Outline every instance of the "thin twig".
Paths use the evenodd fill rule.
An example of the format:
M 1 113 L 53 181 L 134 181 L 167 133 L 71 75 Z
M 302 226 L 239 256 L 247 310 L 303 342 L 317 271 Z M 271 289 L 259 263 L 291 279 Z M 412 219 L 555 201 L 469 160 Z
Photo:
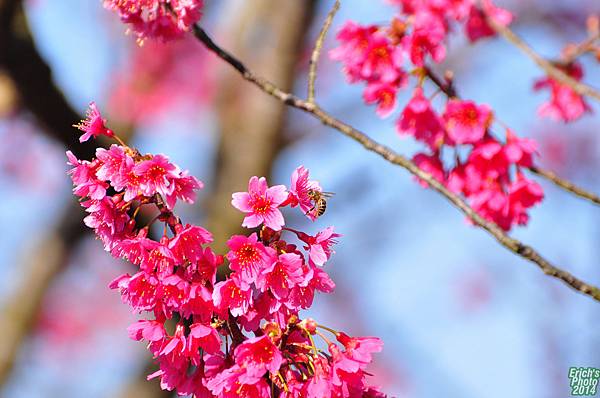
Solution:
M 485 230 L 491 235 L 503 246 L 514 253 L 535 264 L 546 274 L 560 280 L 572 288 L 600 302 L 600 289 L 577 278 L 568 272 L 556 267 L 543 257 L 533 248 L 507 235 L 497 224 L 487 221 L 474 210 L 460 197 L 450 191 L 430 174 L 421 169 L 409 159 L 395 152 L 391 149 L 373 140 L 364 133 L 337 119 L 313 103 L 309 103 L 290 93 L 285 92 L 264 78 L 255 75 L 238 60 L 215 44 L 200 26 L 194 26 L 194 34 L 199 40 L 218 56 L 239 71 L 243 78 L 274 98 L 294 108 L 304 111 L 319 120 L 325 125 L 331 127 L 361 144 L 364 148 L 377 154 L 389 162 L 405 169 L 415 176 L 424 181 L 433 189 L 443 196 L 476 224 Z
M 600 102 L 600 91 L 590 86 L 580 82 L 574 79 L 552 63 L 541 56 L 537 53 L 526 43 L 509 28 L 497 23 L 492 17 L 486 14 L 486 21 L 494 30 L 508 41 L 514 45 L 530 58 L 552 78 L 562 84 L 568 86 L 581 95 L 591 97 Z
M 589 35 L 586 40 L 574 46 L 559 62 L 562 65 L 567 66 L 571 64 L 578 58 L 584 54 L 593 50 L 594 50 L 595 46 L 594 46 L 597 41 L 600 40 L 600 32 L 596 32 L 595 34 Z
M 575 195 L 588 200 L 593 203 L 600 205 L 600 196 L 599 196 L 584 189 L 567 180 L 560 177 L 551 171 L 545 170 L 536 166 L 527 168 L 533 173 L 550 181 L 560 188 Z M 450 98 L 459 98 L 458 94 L 454 86 L 450 83 L 446 83 L 429 68 L 425 66 L 425 74 L 444 94 Z
M 246 338 L 241 331 L 235 319 L 235 318 L 230 314 L 226 322 L 227 328 L 230 335 L 232 339 L 232 346 L 235 347 L 244 342 Z
M 334 18 L 340 7 L 340 0 L 336 0 L 326 19 L 315 44 L 315 46 L 311 56 L 309 68 L 308 83 L 308 102 L 313 103 L 315 102 L 315 86 L 317 75 L 317 71 L 318 63 L 325 39 L 334 19 Z
M 562 178 L 553 173 L 553 172 L 542 169 L 535 166 L 533 166 L 528 169 L 533 173 L 547 179 L 563 189 L 572 193 L 580 197 L 588 200 L 593 203 L 600 205 L 600 197 L 582 189 L 569 181 Z

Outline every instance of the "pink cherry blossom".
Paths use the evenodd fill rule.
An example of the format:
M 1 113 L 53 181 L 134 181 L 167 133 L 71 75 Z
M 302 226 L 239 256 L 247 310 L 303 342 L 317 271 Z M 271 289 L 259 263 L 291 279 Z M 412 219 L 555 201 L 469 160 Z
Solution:
M 512 223 L 509 211 L 509 197 L 502 191 L 498 185 L 490 185 L 490 186 L 475 193 L 469 196 L 469 201 L 472 208 L 480 215 L 484 218 L 495 223 L 506 231 L 510 230 Z
M 190 332 L 188 336 L 188 346 L 190 347 L 190 351 L 197 352 L 198 348 L 202 348 L 206 353 L 213 354 L 220 352 L 221 346 L 221 339 L 217 331 L 212 327 L 199 323 L 190 325 Z
M 141 191 L 145 196 L 150 197 L 157 193 L 166 196 L 172 194 L 175 188 L 174 181 L 179 177 L 180 169 L 169 161 L 167 157 L 160 155 L 154 155 L 149 159 L 136 164 L 133 171 L 139 178 L 139 187 Z
M 163 323 L 156 321 L 141 320 L 136 323 L 132 325 L 128 328 L 129 336 L 133 339 L 138 341 L 142 339 L 146 340 L 149 342 L 162 341 L 166 336 L 166 332 Z
M 85 225 L 95 230 L 96 234 L 103 242 L 106 250 L 109 251 L 121 240 L 132 236 L 132 226 L 130 223 L 130 218 L 126 212 L 118 206 L 112 198 L 105 197 L 101 200 L 89 200 L 81 203 L 89 215 L 84 218 Z
M 468 19 L 465 25 L 466 34 L 470 41 L 474 42 L 482 38 L 494 36 L 496 35 L 495 30 L 490 27 L 486 19 L 486 15 L 500 25 L 505 27 L 511 24 L 514 16 L 509 11 L 501 8 L 494 5 L 491 0 L 483 0 L 483 10 L 475 4 L 471 6 L 469 13 Z
M 187 301 L 181 306 L 180 311 L 183 316 L 188 317 L 193 316 L 195 321 L 208 322 L 210 321 L 214 310 L 213 306 L 212 293 L 208 287 L 201 282 L 194 282 L 189 287 Z
M 265 247 L 258 239 L 256 233 L 252 233 L 249 237 L 238 235 L 232 237 L 227 243 L 231 250 L 226 256 L 230 263 L 230 269 L 238 273 L 240 277 L 239 280 L 248 285 L 255 283 L 259 274 L 265 269 L 271 266 L 275 262 L 277 258 L 275 250 L 269 247 Z
M 273 343 L 269 336 L 261 336 L 246 340 L 235 349 L 235 360 L 237 364 L 243 367 L 246 373 L 245 380 L 252 382 L 253 377 L 259 379 L 268 371 L 274 374 L 278 372 L 283 362 L 283 357 L 279 349 Z
M 334 227 L 329 227 L 324 230 L 319 232 L 315 237 L 302 233 L 297 234 L 300 239 L 305 242 L 308 246 L 305 248 L 309 250 L 309 259 L 316 265 L 323 266 L 333 253 L 332 246 L 337 243 L 336 239 L 342 235 L 334 233 Z
M 196 191 L 203 188 L 203 183 L 193 176 L 189 176 L 187 169 L 186 171 L 181 172 L 179 176 L 172 181 L 173 187 L 172 193 L 166 195 L 166 203 L 168 208 L 172 210 L 175 206 L 175 204 L 178 199 L 190 204 L 195 202 L 196 195 Z
M 549 88 L 551 92 L 551 99 L 540 107 L 538 111 L 540 115 L 558 121 L 571 122 L 580 118 L 587 112 L 591 112 L 591 109 L 583 97 L 576 92 L 569 86 L 565 85 L 550 77 L 546 77 L 537 81 L 534 86 L 535 91 L 543 89 Z M 579 63 L 574 63 L 569 66 L 563 68 L 565 73 L 577 81 L 580 81 L 583 77 L 583 69 Z
M 378 337 L 350 337 L 344 333 L 341 332 L 336 335 L 337 340 L 344 345 L 349 356 L 356 361 L 366 364 L 370 363 L 372 360 L 372 353 L 380 352 L 383 348 L 383 343 Z
M 74 185 L 73 191 L 74 195 L 81 197 L 87 197 L 94 200 L 100 200 L 104 199 L 106 195 L 106 191 L 109 186 L 107 183 L 98 179 L 97 174 L 98 169 L 101 165 L 99 161 L 91 162 L 78 160 L 71 151 L 67 151 L 68 165 L 73 167 L 67 172 L 70 175 Z
M 139 272 L 132 276 L 125 274 L 114 280 L 109 286 L 111 289 L 118 289 L 121 293 L 123 300 L 131 306 L 136 312 L 151 311 L 155 309 L 158 299 L 157 294 L 159 283 L 157 278 L 144 272 Z
M 104 7 L 117 12 L 123 22 L 131 26 L 136 35 L 141 39 L 148 38 L 159 38 L 165 41 L 181 37 L 183 33 L 190 30 L 193 24 L 201 18 L 203 5 L 203 0 L 104 0 Z
M 318 398 L 331 396 L 334 389 L 331 378 L 331 368 L 329 362 L 322 359 L 323 358 L 319 358 L 314 362 L 315 372 L 314 376 L 305 388 L 306 396 L 310 398 Z
M 191 264 L 185 269 L 191 279 L 199 279 L 214 284 L 217 269 L 223 262 L 223 256 L 215 254 L 213 250 L 209 247 L 203 248 L 202 254 L 196 264 Z
M 187 354 L 187 346 L 188 348 L 187 340 L 185 336 L 185 328 L 183 324 L 177 324 L 174 335 L 166 338 L 165 344 L 161 350 L 158 355 L 163 356 L 163 357 L 168 356 L 170 363 L 176 366 L 185 363 Z
M 134 161 L 126 152 L 122 146 L 113 144 L 108 150 L 99 147 L 96 151 L 96 157 L 100 164 L 95 176 L 104 181 L 110 181 L 112 185 L 119 186 L 119 182 L 123 180 L 123 175 L 128 173 L 133 166 Z
M 504 152 L 504 148 L 501 143 L 493 139 L 488 139 L 476 145 L 469 155 L 468 162 L 468 166 L 473 168 L 473 172 L 467 176 L 474 177 L 476 174 L 480 176 L 479 180 L 495 180 L 508 174 L 508 168 L 509 164 Z
M 426 60 L 426 56 L 430 56 L 435 62 L 440 63 L 445 59 L 446 53 L 444 42 L 447 33 L 447 29 L 443 20 L 438 16 L 426 10 L 417 13 L 414 17 L 413 28 L 412 33 L 404 37 L 402 41 L 405 50 L 409 55 L 411 62 L 416 66 L 424 66 Z
M 484 136 L 492 120 L 492 113 L 490 108 L 486 105 L 478 105 L 471 101 L 464 101 L 456 99 L 448 100 L 445 112 L 443 116 L 446 125 L 448 137 L 456 144 L 467 144 L 479 142 Z
M 263 270 L 258 280 L 257 286 L 263 291 L 268 290 L 278 299 L 286 299 L 291 288 L 305 281 L 305 276 L 302 270 L 302 259 L 297 253 L 285 253 L 280 255 L 277 260 L 270 266 Z
M 474 2 L 474 0 L 386 0 L 390 3 L 400 5 L 402 8 L 403 13 L 412 15 L 426 11 L 431 12 L 441 17 L 446 17 L 454 19 L 458 21 L 463 19 L 467 16 L 471 6 Z
M 247 312 L 249 307 L 252 303 L 252 292 L 249 287 L 244 289 L 233 279 L 229 279 L 226 281 L 217 283 L 214 287 L 213 298 L 215 309 L 225 314 L 230 311 L 233 316 L 240 316 Z
M 172 274 L 174 268 L 176 263 L 176 258 L 171 250 L 167 246 L 166 242 L 161 242 L 157 243 L 155 242 L 141 263 L 140 268 L 150 274 L 156 273 L 160 277 L 166 277 Z
M 443 165 L 438 155 L 431 155 L 420 153 L 413 157 L 413 161 L 419 168 L 428 173 L 432 175 L 434 179 L 438 181 L 443 183 L 445 179 L 445 174 Z M 423 180 L 419 180 L 420 185 L 424 187 L 428 187 L 428 183 Z
M 332 357 L 332 384 L 339 386 L 347 385 L 348 384 L 353 385 L 362 381 L 361 369 L 364 365 L 363 363 L 355 360 L 340 350 L 338 346 L 332 343 L 327 346 Z
M 237 192 L 232 195 L 232 205 L 239 210 L 245 213 L 249 213 L 244 220 L 242 226 L 250 228 L 256 227 L 263 223 L 266 226 L 276 231 L 280 230 L 285 223 L 279 207 L 287 198 L 288 194 L 284 185 L 278 185 L 268 188 L 266 179 L 263 177 L 259 178 L 255 176 L 250 179 L 248 187 L 248 192 Z
M 96 102 L 90 102 L 88 110 L 86 114 L 86 119 L 82 120 L 79 124 L 73 126 L 84 132 L 78 141 L 83 142 L 88 141 L 91 137 L 96 138 L 101 135 L 109 137 L 114 137 L 114 132 L 106 127 L 106 120 L 103 119 L 95 103 Z
M 371 37 L 379 29 L 375 26 L 363 26 L 351 21 L 346 22 L 337 35 L 337 39 L 342 45 L 330 51 L 330 57 L 335 60 L 342 62 L 344 65 L 344 71 L 351 82 L 355 82 L 364 79 L 363 74 L 363 66 L 370 50 Z
M 392 46 L 390 41 L 387 36 L 378 31 L 372 33 L 369 37 L 369 46 L 360 69 L 360 77 L 366 81 L 379 81 L 383 83 L 391 83 L 400 81 L 404 73 L 401 68 L 402 62 L 402 53 L 399 48 Z
M 177 274 L 173 273 L 169 274 L 165 273 L 166 274 L 158 274 L 160 281 L 158 289 L 158 295 L 160 299 L 160 305 L 155 310 L 155 312 L 160 312 L 167 318 L 171 317 L 173 312 L 176 311 L 186 305 L 187 301 L 189 300 L 190 282 Z
M 533 181 L 528 179 L 521 174 L 519 174 L 516 180 L 509 188 L 510 211 L 513 218 L 513 222 L 520 225 L 525 225 L 529 219 L 529 215 L 527 214 L 527 210 L 542 201 L 544 197 L 544 193 L 543 190 L 539 184 Z
M 308 218 L 314 221 L 317 217 L 311 210 L 314 209 L 314 200 L 310 193 L 311 191 L 316 192 L 314 191 L 323 192 L 319 182 L 309 179 L 309 171 L 304 166 L 300 166 L 292 172 L 288 201 L 291 207 L 301 206 L 300 208 Z
M 176 226 L 176 236 L 169 242 L 169 246 L 178 262 L 182 263 L 188 261 L 191 263 L 196 263 L 201 259 L 204 253 L 201 246 L 212 242 L 213 240 L 212 234 L 204 228 L 194 225 L 187 224 L 186 226 L 180 225 Z
M 141 265 L 148 257 L 150 251 L 159 243 L 147 237 L 148 229 L 143 229 L 134 237 L 121 240 L 112 248 L 111 253 L 114 257 L 125 259 L 137 266 Z
M 376 81 L 368 84 L 364 92 L 363 97 L 366 104 L 377 104 L 377 113 L 380 117 L 384 118 L 390 115 L 396 109 L 396 97 L 398 89 L 398 84 L 394 83 L 380 82 Z
M 530 139 L 517 137 L 511 130 L 507 130 L 507 141 L 504 147 L 504 152 L 508 162 L 517 165 L 528 168 L 533 166 L 533 157 L 537 151 L 537 143 Z
M 444 141 L 445 132 L 443 124 L 441 119 L 432 107 L 430 102 L 424 95 L 422 88 L 419 87 L 414 90 L 413 96 L 403 111 L 396 125 L 398 133 L 402 135 L 412 135 L 418 140 L 424 142 L 434 151 L 441 146 Z

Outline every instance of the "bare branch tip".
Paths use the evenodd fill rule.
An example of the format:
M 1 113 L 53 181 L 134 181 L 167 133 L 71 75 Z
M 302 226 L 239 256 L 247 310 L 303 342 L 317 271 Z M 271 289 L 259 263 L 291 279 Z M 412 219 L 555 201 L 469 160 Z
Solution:
M 341 0 L 335 0 L 333 7 L 329 12 L 317 39 L 311 57 L 309 64 L 310 64 L 308 82 L 308 103 L 314 103 L 315 99 L 315 87 L 317 75 L 317 66 L 322 50 L 323 44 L 335 17 L 341 5 Z

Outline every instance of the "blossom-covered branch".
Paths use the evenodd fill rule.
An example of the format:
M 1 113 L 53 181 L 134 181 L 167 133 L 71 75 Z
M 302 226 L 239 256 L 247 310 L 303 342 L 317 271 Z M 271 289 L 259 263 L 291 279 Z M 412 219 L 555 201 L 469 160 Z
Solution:
M 565 179 L 558 176 L 554 173 L 548 170 L 543 169 L 535 165 L 531 165 L 526 168 L 533 173 L 548 180 L 560 188 L 575 195 L 594 203 L 600 205 L 600 197 L 597 195 Z M 428 79 L 433 83 L 449 98 L 458 98 L 459 96 L 454 84 L 450 81 L 441 79 L 431 68 L 425 67 L 424 71 Z
M 373 140 L 362 132 L 332 116 L 315 104 L 307 102 L 292 94 L 283 91 L 267 80 L 254 74 L 239 60 L 217 45 L 201 27 L 195 26 L 193 31 L 196 37 L 210 50 L 237 70 L 245 80 L 253 84 L 266 93 L 290 106 L 303 111 L 321 121 L 324 125 L 329 126 L 360 143 L 366 149 L 376 153 L 392 164 L 402 167 L 418 178 L 424 181 L 435 190 L 442 195 L 477 225 L 483 228 L 495 238 L 499 243 L 512 252 L 535 264 L 546 274 L 562 281 L 572 288 L 600 302 L 600 289 L 577 278 L 568 272 L 556 267 L 542 256 L 533 248 L 509 236 L 495 223 L 487 221 L 476 212 L 461 198 L 448 189 L 431 175 L 420 168 L 412 161 L 387 147 Z
M 311 220 L 316 221 L 320 214 L 314 199 L 322 194 L 320 183 L 310 179 L 308 170 L 301 166 L 293 172 L 289 188 L 283 185 L 269 186 L 265 177 L 250 177 L 247 191 L 232 194 L 231 204 L 245 215 L 242 225 L 252 231 L 229 237 L 228 251 L 224 256 L 212 250 L 213 235 L 199 225 L 184 224 L 174 212 L 176 202 L 193 202 L 202 183 L 160 154 L 144 154 L 122 143 L 106 123 L 96 107 L 92 107 L 87 120 L 77 126 L 83 131 L 82 140 L 104 136 L 115 138 L 119 142 L 108 149 L 99 148 L 93 160 L 81 160 L 67 152 L 75 194 L 88 215 L 84 220 L 114 257 L 125 259 L 138 268 L 133 275 L 124 274 L 114 280 L 110 287 L 120 292 L 124 302 L 144 317 L 128 329 L 131 339 L 145 341 L 160 369 L 148 378 L 160 377 L 162 389 L 175 390 L 178 394 L 208 397 L 285 397 L 358 396 L 368 398 L 385 398 L 383 394 L 369 384 L 366 369 L 374 353 L 381 351 L 383 343 L 376 337 L 352 337 L 309 319 L 300 320 L 299 311 L 311 307 L 317 292 L 330 293 L 336 285 L 322 268 L 334 253 L 333 248 L 339 236 L 331 226 L 313 235 L 287 227 L 282 209 L 294 207 Z M 156 216 L 149 225 L 139 226 L 136 219 L 142 207 L 155 210 Z M 149 237 L 148 232 L 154 223 L 164 224 L 162 237 L 157 241 Z M 217 268 L 227 266 L 231 272 L 222 280 L 217 279 Z M 173 332 L 168 326 L 170 320 L 176 324 Z M 322 341 L 318 347 L 314 341 L 318 336 Z

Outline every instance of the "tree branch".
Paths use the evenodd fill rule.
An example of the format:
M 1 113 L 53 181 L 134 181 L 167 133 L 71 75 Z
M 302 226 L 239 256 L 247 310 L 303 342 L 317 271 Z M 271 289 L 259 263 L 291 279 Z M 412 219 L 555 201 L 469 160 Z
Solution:
M 576 92 L 581 95 L 590 97 L 600 102 L 600 91 L 590 86 L 575 80 L 552 63 L 541 56 L 537 53 L 526 43 L 509 28 L 498 24 L 489 14 L 484 14 L 487 22 L 495 31 L 520 50 L 531 59 L 552 78 L 562 84 L 570 87 Z
M 215 44 L 201 27 L 195 25 L 194 30 L 195 36 L 218 56 L 236 69 L 246 81 L 250 82 L 269 95 L 290 106 L 305 112 L 316 118 L 324 124 L 338 131 L 361 144 L 364 148 L 377 154 L 389 162 L 405 169 L 415 176 L 423 180 L 460 210 L 476 224 L 485 230 L 491 235 L 503 246 L 512 252 L 535 264 L 546 274 L 560 280 L 572 288 L 600 302 L 600 289 L 577 278 L 568 272 L 556 267 L 540 255 L 536 250 L 509 236 L 499 227 L 494 223 L 487 221 L 478 214 L 461 198 L 450 191 L 428 173 L 422 170 L 410 160 L 387 147 L 369 138 L 366 134 L 335 118 L 313 103 L 309 103 L 290 93 L 285 92 L 267 80 L 254 74 L 238 60 Z
M 334 18 L 340 7 L 340 0 L 336 0 L 326 19 L 315 44 L 311 57 L 309 65 L 308 86 L 308 102 L 313 103 L 315 102 L 315 86 L 317 75 L 317 71 L 318 63 L 324 42 Z
M 584 189 L 567 180 L 560 177 L 550 171 L 535 166 L 527 168 L 533 173 L 550 181 L 560 188 L 575 195 L 585 199 L 595 204 L 600 205 L 600 198 L 599 196 Z M 425 67 L 425 74 L 444 94 L 450 98 L 458 98 L 459 96 L 453 84 L 449 83 L 443 82 L 441 78 L 434 73 L 430 68 Z
M 581 188 L 569 181 L 558 176 L 554 173 L 550 171 L 542 169 L 536 166 L 531 166 L 533 167 L 528 168 L 531 172 L 552 182 L 559 187 L 577 196 L 587 200 L 595 204 L 600 205 L 600 197 Z

